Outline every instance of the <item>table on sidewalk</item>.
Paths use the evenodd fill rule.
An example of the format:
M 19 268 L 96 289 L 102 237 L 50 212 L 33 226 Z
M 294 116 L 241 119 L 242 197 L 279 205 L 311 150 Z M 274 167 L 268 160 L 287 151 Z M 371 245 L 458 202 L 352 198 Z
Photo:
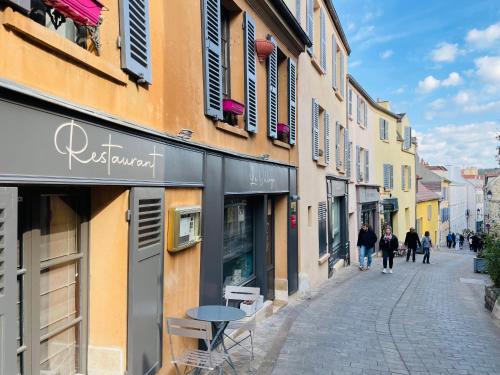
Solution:
M 236 369 L 225 346 L 223 336 L 225 330 L 230 322 L 240 320 L 246 316 L 245 312 L 240 309 L 228 306 L 212 305 L 207 305 L 189 309 L 186 314 L 193 319 L 203 321 L 211 322 L 216 332 L 213 337 L 211 345 L 213 350 L 219 345 L 221 345 L 224 351 L 228 356 L 228 362 L 235 374 L 237 374 Z M 195 372 L 197 375 L 199 372 Z

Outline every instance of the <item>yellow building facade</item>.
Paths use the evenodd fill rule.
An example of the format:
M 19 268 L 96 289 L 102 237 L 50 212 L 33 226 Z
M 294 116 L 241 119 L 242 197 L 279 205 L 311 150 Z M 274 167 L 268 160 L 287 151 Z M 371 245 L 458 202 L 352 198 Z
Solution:
M 411 227 L 415 227 L 416 188 L 415 167 L 416 162 L 415 155 L 415 144 L 411 135 L 411 130 L 408 115 L 392 113 L 389 102 L 371 103 L 373 110 L 374 122 L 378 128 L 378 133 L 375 139 L 374 160 L 376 182 L 381 187 L 380 198 L 382 207 L 380 214 L 381 231 L 387 225 L 391 225 L 396 236 L 403 242 L 406 233 Z
M 416 213 L 416 230 L 420 238 L 428 231 L 431 239 L 434 246 L 439 246 L 439 234 L 440 230 L 439 226 L 440 220 L 440 212 L 439 208 L 440 204 L 440 196 L 428 189 L 420 182 L 418 182 Z

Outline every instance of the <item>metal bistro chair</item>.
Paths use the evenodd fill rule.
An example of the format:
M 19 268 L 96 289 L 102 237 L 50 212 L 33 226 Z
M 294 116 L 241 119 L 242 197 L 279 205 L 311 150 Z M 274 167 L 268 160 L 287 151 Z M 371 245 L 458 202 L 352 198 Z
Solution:
M 205 369 L 211 371 L 219 368 L 219 374 L 222 374 L 222 367 L 224 363 L 228 358 L 228 353 L 212 351 L 212 326 L 210 322 L 199 321 L 187 319 L 167 318 L 167 331 L 169 335 L 170 347 L 172 362 L 176 369 L 177 374 L 181 375 L 179 365 L 195 368 L 200 370 Z M 184 352 L 179 356 L 175 356 L 172 341 L 172 336 L 177 336 L 190 338 L 204 340 L 207 350 L 188 350 Z
M 252 361 L 254 358 L 253 337 L 256 326 L 256 314 L 254 313 L 249 317 L 230 323 L 226 332 L 230 331 L 229 334 L 225 333 L 223 335 L 233 343 L 228 349 L 229 350 L 237 346 L 238 346 L 250 353 L 250 369 Z M 226 307 L 232 302 L 251 301 L 257 303 L 260 296 L 260 288 L 253 287 L 226 286 L 225 291 Z M 241 332 L 242 331 L 247 333 L 243 338 L 235 337 L 234 338 L 229 335 L 237 330 Z M 242 345 L 242 342 L 248 339 L 249 337 L 251 349 L 249 349 Z

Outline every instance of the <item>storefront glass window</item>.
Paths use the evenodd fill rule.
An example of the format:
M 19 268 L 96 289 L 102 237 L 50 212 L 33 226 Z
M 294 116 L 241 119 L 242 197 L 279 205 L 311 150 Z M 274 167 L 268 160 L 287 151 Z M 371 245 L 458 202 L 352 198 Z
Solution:
M 224 233 L 223 280 L 224 286 L 229 285 L 239 285 L 243 284 L 254 277 L 254 235 L 253 208 L 249 201 L 244 199 L 237 200 L 226 200 L 224 212 Z
M 340 242 L 340 202 L 338 198 L 336 198 L 331 201 L 331 230 L 333 242 L 333 247 L 336 247 Z

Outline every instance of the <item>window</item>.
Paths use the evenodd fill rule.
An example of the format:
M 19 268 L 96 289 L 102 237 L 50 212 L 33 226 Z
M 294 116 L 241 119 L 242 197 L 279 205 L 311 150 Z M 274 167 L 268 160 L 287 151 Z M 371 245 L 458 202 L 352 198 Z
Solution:
M 327 203 L 324 201 L 318 203 L 318 224 L 319 246 L 319 258 L 327 253 Z
M 356 154 L 357 176 L 357 181 L 359 182 L 363 181 L 364 182 L 368 182 L 369 178 L 369 151 L 366 149 L 359 146 L 357 146 Z
M 403 146 L 403 150 L 409 150 L 411 147 L 411 127 L 405 127 L 404 130 Z
M 326 33 L 326 28 L 325 13 L 323 9 L 321 9 L 320 12 L 320 61 L 321 67 L 326 74 L 327 66 L 327 62 Z
M 317 161 L 321 165 L 327 165 L 330 160 L 330 116 L 318 103 L 316 99 L 312 99 L 312 142 L 313 160 Z
M 313 55 L 314 47 L 314 0 L 307 0 L 306 9 L 306 24 L 307 34 L 309 38 L 312 42 L 312 46 L 308 48 L 308 52 Z
M 346 132 L 345 128 L 342 126 L 340 122 L 337 122 L 336 125 L 335 143 L 336 151 L 335 155 L 336 159 L 336 168 L 340 171 L 345 171 L 346 167 L 346 154 L 345 150 L 346 146 L 346 142 L 345 138 Z
M 432 205 L 428 205 L 427 208 L 427 218 L 429 221 L 432 220 Z
M 224 212 L 224 232 L 223 255 L 223 285 L 241 285 L 249 281 L 254 278 L 255 274 L 254 261 L 255 263 L 254 236 L 254 214 L 253 207 L 250 200 L 246 199 L 229 199 L 225 201 Z
M 411 180 L 411 168 L 410 166 L 402 165 L 401 168 L 401 188 L 403 191 L 407 191 L 411 190 L 411 185 L 412 187 Z
M 389 140 L 389 125 L 388 121 L 383 118 L 379 118 L 379 123 L 380 139 L 383 140 Z
M 357 98 L 357 123 L 362 126 L 365 127 L 367 126 L 367 106 L 366 102 L 362 97 L 358 95 Z
M 227 99 L 231 97 L 230 76 L 230 18 L 229 14 L 225 9 L 221 9 L 221 58 L 222 80 L 222 90 L 223 98 Z
M 83 223 L 86 219 L 83 213 L 86 200 L 84 195 L 70 191 L 25 195 L 22 203 L 29 214 L 20 216 L 18 251 L 18 343 L 18 374 L 53 373 L 65 375 L 85 372 L 86 340 L 86 308 L 87 250 Z M 38 353 L 39 358 L 27 359 L 34 353 Z M 37 226 L 27 222 L 29 215 Z M 24 243 L 24 238 L 30 239 Z
M 352 89 L 349 88 L 348 91 L 348 114 L 351 119 L 352 117 L 353 107 L 352 98 L 353 94 Z

